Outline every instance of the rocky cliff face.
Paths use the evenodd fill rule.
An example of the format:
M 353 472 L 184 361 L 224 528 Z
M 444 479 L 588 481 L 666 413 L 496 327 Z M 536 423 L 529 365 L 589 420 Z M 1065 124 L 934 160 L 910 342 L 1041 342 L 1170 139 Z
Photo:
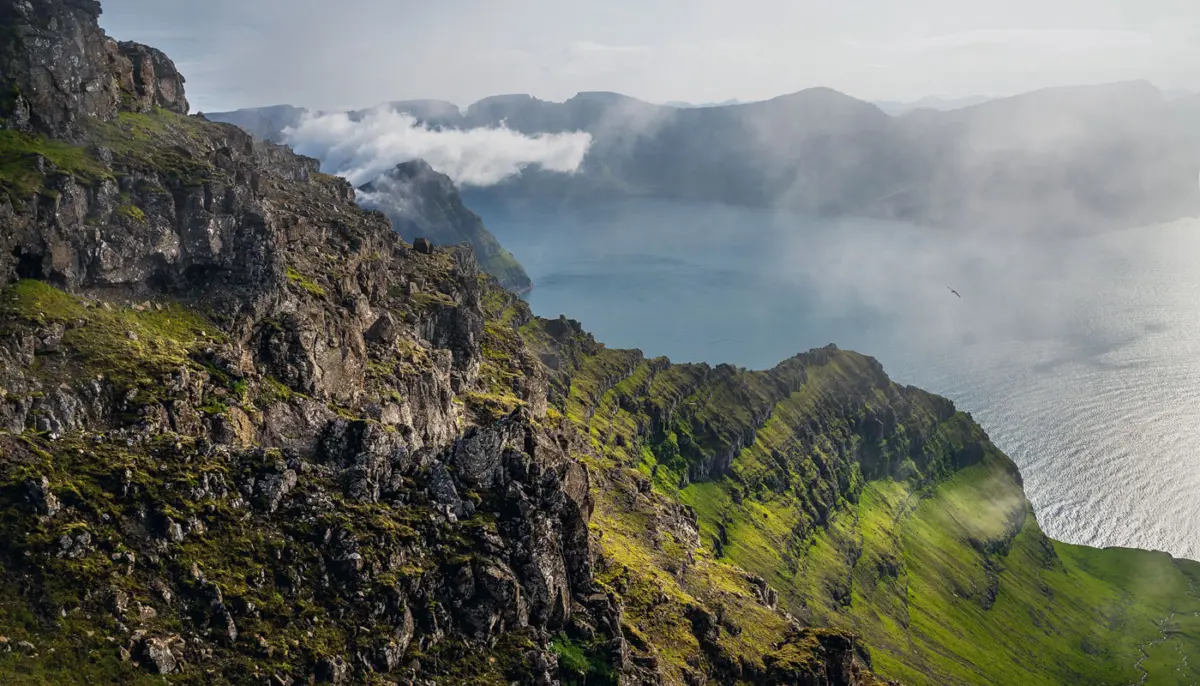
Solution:
M 47 133 L 63 138 L 79 133 L 78 127 L 90 119 L 111 120 L 121 111 L 149 112 L 156 107 L 183 114 L 189 111 L 183 88 L 184 79 L 161 51 L 134 43 L 118 43 L 95 29 L 101 6 L 96 0 L 61 0 L 54 2 L 13 2 L 0 4 L 0 22 L 5 28 L 5 46 L 0 53 L 0 96 L 6 128 Z
M 189 116 L 181 79 L 163 54 L 141 45 L 112 43 L 97 26 L 98 4 L 82 0 L 0 0 L 0 30 L 18 40 L 5 43 L 0 169 L 0 484 L 0 673 L 6 683 L 138 683 L 161 677 L 180 683 L 638 684 L 685 683 L 873 684 L 867 653 L 847 631 L 809 629 L 774 608 L 763 582 L 705 561 L 693 514 L 662 495 L 643 491 L 595 463 L 596 447 L 580 426 L 550 407 L 566 378 L 539 358 L 570 359 L 578 330 L 538 319 L 479 269 L 468 249 L 414 249 L 392 230 L 384 215 L 358 209 L 348 183 L 318 173 L 316 163 L 228 126 Z M 682 555 L 722 574 L 721 591 L 643 598 L 598 540 L 606 535 L 595 498 L 600 489 L 627 489 L 632 514 L 657 518 Z M 625 614 L 637 595 L 675 617 L 676 643 L 659 642 Z
M 378 179 L 360 188 L 359 202 L 362 206 L 381 211 L 391 219 L 394 229 L 410 242 L 423 238 L 444 246 L 466 243 L 472 247 L 482 269 L 493 276 L 504 286 L 518 293 L 524 293 L 532 289 L 532 283 L 522 267 L 485 227 L 479 216 L 465 207 L 457 189 L 449 177 L 436 171 L 424 160 L 414 160 L 399 165 Z

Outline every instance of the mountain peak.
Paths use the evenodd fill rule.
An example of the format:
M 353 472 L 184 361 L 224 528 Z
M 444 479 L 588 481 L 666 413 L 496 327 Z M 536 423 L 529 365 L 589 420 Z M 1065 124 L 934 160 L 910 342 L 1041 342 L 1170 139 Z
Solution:
M 607 91 L 580 91 L 566 102 L 577 101 L 587 101 L 607 103 L 616 103 L 632 101 L 635 102 L 644 102 L 639 99 L 634 97 L 615 92 Z
M 454 184 L 450 177 L 436 170 L 425 160 L 421 158 L 417 158 L 400 163 L 386 172 L 377 179 L 361 186 L 360 190 L 369 193 L 377 191 L 381 187 L 389 182 L 402 181 L 435 181 L 454 188 Z

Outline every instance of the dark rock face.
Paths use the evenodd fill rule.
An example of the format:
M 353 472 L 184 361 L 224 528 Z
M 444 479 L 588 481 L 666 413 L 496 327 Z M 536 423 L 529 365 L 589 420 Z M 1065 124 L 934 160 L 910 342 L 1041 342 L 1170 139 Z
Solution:
M 51 492 L 48 479 L 43 476 L 35 479 L 30 479 L 25 482 L 26 493 L 29 500 L 40 514 L 50 516 L 57 514 L 60 508 L 60 504 L 56 496 Z
M 413 244 L 416 251 L 423 254 L 431 254 L 433 251 L 433 246 L 429 239 L 421 237 L 414 239 Z

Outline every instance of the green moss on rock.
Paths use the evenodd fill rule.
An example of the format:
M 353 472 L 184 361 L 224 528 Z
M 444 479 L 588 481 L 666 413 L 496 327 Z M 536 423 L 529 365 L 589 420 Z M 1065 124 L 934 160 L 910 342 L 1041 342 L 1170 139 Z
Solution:
M 125 204 L 118 208 L 117 213 L 119 215 L 133 220 L 140 223 L 144 223 L 146 220 L 146 216 L 143 210 L 135 205 L 131 204 Z
M 325 289 L 314 281 L 294 268 L 290 267 L 287 270 L 287 278 L 291 283 L 296 285 L 311 295 L 319 298 L 323 298 L 327 295 Z
M 69 143 L 9 130 L 0 130 L 0 186 L 14 202 L 22 202 L 41 191 L 53 173 L 70 175 L 85 185 L 89 185 L 112 176 L 110 171 L 101 163 L 90 155 L 84 147 Z
M 84 378 L 103 377 L 122 388 L 136 388 L 152 394 L 160 377 L 183 366 L 202 368 L 192 357 L 199 351 L 222 341 L 224 337 L 219 328 L 193 311 L 177 303 L 117 307 L 85 301 L 39 281 L 23 279 L 0 292 L 0 318 L 40 327 L 52 325 L 62 328 L 61 344 L 71 355 L 45 355 L 40 373 L 49 377 L 68 378 L 73 375 Z

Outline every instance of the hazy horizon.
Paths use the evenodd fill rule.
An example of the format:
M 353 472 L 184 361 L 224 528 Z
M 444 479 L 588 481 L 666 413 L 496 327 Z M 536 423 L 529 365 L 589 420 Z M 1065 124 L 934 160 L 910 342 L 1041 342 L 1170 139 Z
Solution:
M 733 97 L 702 101 L 672 100 L 649 100 L 618 91 L 579 90 L 569 95 L 553 98 L 527 92 L 495 92 L 470 101 L 460 102 L 428 97 L 384 97 L 374 101 L 350 106 L 328 108 L 314 107 L 302 102 L 276 102 L 241 105 L 227 109 L 210 109 L 206 111 L 192 105 L 192 113 L 219 113 L 250 110 L 263 110 L 278 107 L 294 107 L 314 112 L 331 113 L 362 111 L 393 103 L 422 101 L 446 103 L 457 107 L 460 113 L 465 113 L 470 106 L 491 98 L 527 96 L 542 102 L 562 104 L 582 94 L 604 92 L 613 93 L 653 105 L 680 108 L 704 108 L 748 105 L 780 98 L 810 90 L 831 89 L 853 98 L 877 106 L 887 114 L 896 114 L 913 109 L 922 108 L 952 110 L 1047 90 L 1094 87 L 1131 83 L 1146 82 L 1170 99 L 1198 95 L 1200 90 L 1178 89 L 1167 88 L 1149 79 L 1132 78 L 1126 80 L 1071 83 L 1045 86 L 1001 94 L 967 93 L 959 95 L 943 93 L 928 93 L 909 98 L 869 98 L 821 84 L 755 99 L 741 99 Z
M 651 9 L 624 0 L 598 5 L 570 1 L 549 6 L 527 0 L 500 4 L 471 0 L 434 4 L 364 0 L 332 3 L 315 0 L 261 0 L 253 4 L 216 0 L 200 6 L 179 0 L 107 0 L 100 23 L 115 37 L 153 44 L 173 57 L 188 80 L 188 93 L 198 111 L 220 111 L 282 102 L 322 109 L 354 109 L 390 99 L 428 98 L 464 104 L 497 93 L 528 93 L 557 102 L 579 91 L 616 91 L 651 102 L 711 102 L 760 100 L 821 85 L 868 100 L 913 101 L 928 95 L 1000 97 L 1050 86 L 1146 79 L 1169 91 L 1200 89 L 1200 18 L 1179 0 L 1152 0 L 1133 8 L 1115 0 L 1018 1 L 998 7 L 979 1 L 923 0 L 915 7 L 865 0 L 839 5 L 758 0 L 733 6 L 711 0 L 700 3 L 665 0 Z

